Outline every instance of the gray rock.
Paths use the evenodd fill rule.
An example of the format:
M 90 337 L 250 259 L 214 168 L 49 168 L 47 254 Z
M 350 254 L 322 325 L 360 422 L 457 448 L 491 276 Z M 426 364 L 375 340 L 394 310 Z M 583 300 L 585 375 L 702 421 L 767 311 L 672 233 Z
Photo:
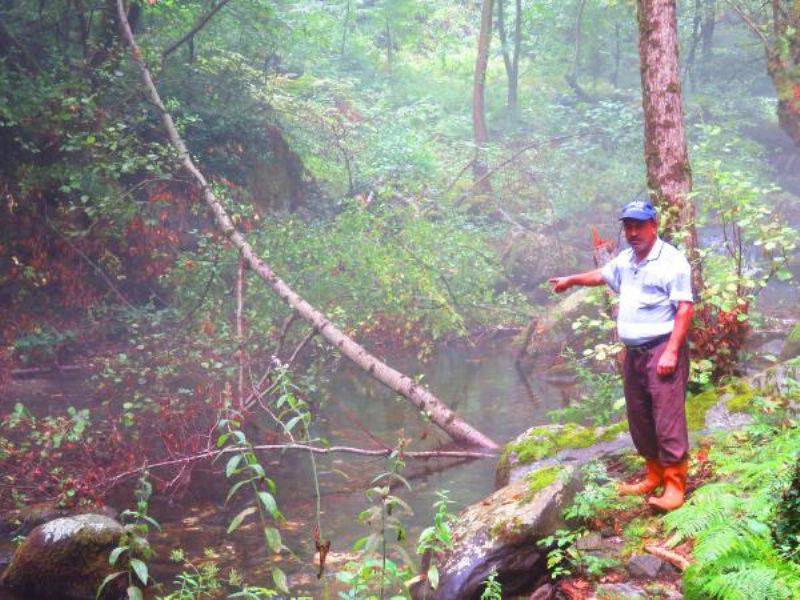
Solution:
M 618 426 L 592 428 L 573 424 L 552 424 L 534 427 L 524 432 L 505 446 L 496 469 L 496 484 L 498 488 L 525 478 L 529 473 L 537 471 L 544 467 L 565 463 L 577 468 L 595 459 L 607 456 L 633 447 L 630 435 L 625 431 L 619 432 Z M 524 450 L 520 453 L 519 448 L 528 448 L 534 451 L 526 454 Z
M 597 586 L 593 600 L 647 600 L 648 596 L 641 587 L 628 583 L 617 583 L 613 584 L 602 584 Z
M 650 579 L 654 579 L 661 570 L 665 563 L 657 557 L 650 554 L 633 555 L 629 560 L 627 566 L 628 571 L 632 577 L 636 577 Z
M 104 515 L 94 513 L 56 519 L 34 528 L 23 543 L 16 551 L 9 566 L 0 579 L 0 584 L 33 598 L 50 599 L 90 600 L 95 598 L 96 592 L 101 582 L 114 569 L 108 563 L 109 552 L 118 544 L 124 528 L 116 521 Z M 116 597 L 119 591 L 108 585 L 105 597 Z
M 705 419 L 705 429 L 708 431 L 731 431 L 743 428 L 751 424 L 755 418 L 751 415 L 746 413 L 736 413 L 729 411 L 726 405 L 727 397 L 722 401 L 714 405 L 707 411 Z
M 601 550 L 604 546 L 603 541 L 600 534 L 596 532 L 590 532 L 578 539 L 576 543 L 577 549 L 581 551 Z
M 572 467 L 562 467 L 555 476 L 553 471 L 538 481 L 541 486 L 531 484 L 532 479 L 522 479 L 502 488 L 487 498 L 463 510 L 453 530 L 453 547 L 442 555 L 434 558 L 440 574 L 438 589 L 424 591 L 420 588 L 413 590 L 414 598 L 426 597 L 431 600 L 442 600 L 480 598 L 483 582 L 494 569 L 503 583 L 504 595 L 513 595 L 530 589 L 546 572 L 546 549 L 537 545 L 537 541 L 564 525 L 561 514 L 572 499 L 580 484 Z
M 545 583 L 545 584 L 537 588 L 529 598 L 529 600 L 554 600 L 556 596 L 556 589 L 553 585 L 549 583 Z

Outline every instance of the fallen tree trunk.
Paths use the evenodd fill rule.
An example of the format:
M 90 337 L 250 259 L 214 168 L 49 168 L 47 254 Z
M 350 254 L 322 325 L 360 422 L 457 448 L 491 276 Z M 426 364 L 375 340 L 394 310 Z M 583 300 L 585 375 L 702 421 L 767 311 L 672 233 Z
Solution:
M 524 359 L 534 357 L 540 349 L 550 347 L 557 343 L 555 332 L 559 325 L 571 320 L 582 310 L 586 307 L 592 297 L 592 288 L 582 288 L 575 291 L 562 300 L 543 317 L 534 317 L 519 337 L 521 341 L 516 354 L 516 362 L 518 366 Z M 593 257 L 595 268 L 601 268 L 615 257 L 615 245 L 613 241 L 600 239 L 596 226 L 593 230 Z
M 379 360 L 337 328 L 333 323 L 296 293 L 274 273 L 267 263 L 257 256 L 242 234 L 238 232 L 205 178 L 193 162 L 188 151 L 160 97 L 131 30 L 122 0 L 117 0 L 118 17 L 123 37 L 131 49 L 132 57 L 139 67 L 150 101 L 158 110 L 171 142 L 179 154 L 182 166 L 196 181 L 220 228 L 228 239 L 238 248 L 243 258 L 252 270 L 321 335 L 337 348 L 348 358 L 373 377 L 397 393 L 405 397 L 456 441 L 469 445 L 492 449 L 499 448 L 494 441 L 461 419 L 426 388 Z

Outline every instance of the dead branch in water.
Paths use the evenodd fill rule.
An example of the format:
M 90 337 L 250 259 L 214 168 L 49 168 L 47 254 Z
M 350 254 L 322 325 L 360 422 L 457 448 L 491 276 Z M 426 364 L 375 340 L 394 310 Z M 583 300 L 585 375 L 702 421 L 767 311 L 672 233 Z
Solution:
M 307 444 L 290 443 L 286 444 L 276 444 L 254 445 L 248 449 L 260 452 L 295 450 L 321 454 L 344 453 L 363 456 L 382 457 L 389 457 L 395 452 L 401 453 L 404 459 L 427 460 L 446 458 L 465 458 L 469 459 L 496 458 L 496 454 L 490 452 L 433 450 L 429 451 L 399 451 L 392 448 L 378 449 L 367 449 L 355 447 L 343 446 L 320 447 Z M 243 449 L 236 447 L 217 449 L 210 449 L 200 453 L 179 458 L 144 465 L 116 475 L 107 480 L 110 487 L 124 479 L 137 475 L 146 470 L 150 470 L 172 466 L 184 467 L 189 464 L 203 460 L 214 459 L 221 455 L 239 452 Z

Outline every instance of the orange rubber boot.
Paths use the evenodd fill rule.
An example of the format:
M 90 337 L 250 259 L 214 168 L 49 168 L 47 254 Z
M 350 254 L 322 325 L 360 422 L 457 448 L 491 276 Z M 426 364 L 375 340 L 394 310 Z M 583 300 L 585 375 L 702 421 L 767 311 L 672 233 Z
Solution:
M 659 497 L 654 497 L 648 498 L 648 503 L 654 507 L 664 511 L 671 511 L 679 507 L 683 504 L 687 477 L 688 461 L 684 461 L 674 465 L 669 465 L 664 467 L 664 482 L 665 486 L 664 493 Z
M 643 495 L 651 493 L 663 483 L 663 470 L 661 465 L 656 459 L 646 459 L 646 465 L 647 469 L 645 477 L 642 481 L 631 484 L 620 484 L 618 487 L 618 493 L 621 495 Z

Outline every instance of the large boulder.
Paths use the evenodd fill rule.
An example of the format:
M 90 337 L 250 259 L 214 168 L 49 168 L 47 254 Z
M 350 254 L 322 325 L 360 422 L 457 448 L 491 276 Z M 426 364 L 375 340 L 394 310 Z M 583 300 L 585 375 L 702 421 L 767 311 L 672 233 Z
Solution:
M 551 466 L 528 474 L 528 476 L 500 489 L 487 498 L 465 509 L 459 516 L 453 532 L 453 546 L 449 551 L 433 559 L 439 571 L 439 583 L 436 590 L 427 589 L 426 598 L 443 600 L 480 598 L 484 582 L 493 571 L 497 572 L 505 594 L 513 594 L 530 589 L 546 572 L 547 549 L 539 546 L 537 542 L 563 525 L 561 514 L 580 487 L 575 469 L 567 466 Z M 422 589 L 414 591 L 415 597 L 423 597 Z
M 11 563 L 0 579 L 0 584 L 32 598 L 50 599 L 91 600 L 95 598 L 98 587 L 113 568 L 108 562 L 109 553 L 117 545 L 124 530 L 118 522 L 104 515 L 94 514 L 82 514 L 53 520 L 34 528 L 15 553 Z M 119 591 L 109 588 L 106 598 L 115 598 Z
M 624 421 L 607 427 L 595 427 L 578 425 L 573 423 L 544 425 L 531 428 L 521 434 L 505 446 L 498 463 L 496 471 L 496 486 L 500 487 L 524 478 L 530 473 L 554 464 L 567 463 L 574 467 L 579 467 L 594 459 L 602 457 L 614 452 L 631 447 L 632 443 L 627 432 L 627 422 Z

